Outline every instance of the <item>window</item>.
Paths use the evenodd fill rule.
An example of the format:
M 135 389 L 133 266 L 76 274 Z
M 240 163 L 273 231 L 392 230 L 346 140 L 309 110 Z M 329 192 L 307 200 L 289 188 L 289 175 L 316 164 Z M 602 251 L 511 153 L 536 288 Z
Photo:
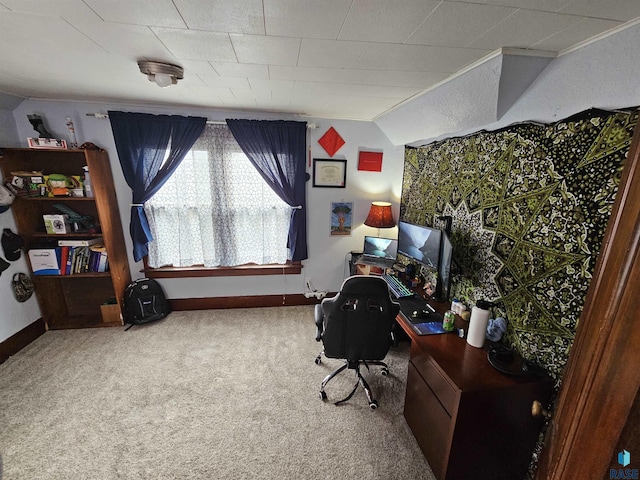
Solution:
M 185 267 L 200 265 L 207 267 L 230 266 L 249 264 L 285 264 L 288 257 L 287 241 L 291 212 L 291 207 L 281 200 L 264 181 L 259 173 L 244 154 L 226 125 L 207 125 L 203 133 L 171 177 L 163 186 L 145 205 L 145 211 L 154 240 L 149 245 L 148 266 L 156 268 L 164 266 Z

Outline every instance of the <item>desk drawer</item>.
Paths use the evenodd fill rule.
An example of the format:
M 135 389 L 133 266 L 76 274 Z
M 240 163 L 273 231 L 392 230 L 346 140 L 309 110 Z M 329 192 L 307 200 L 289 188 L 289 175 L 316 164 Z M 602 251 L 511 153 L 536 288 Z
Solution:
M 451 418 L 435 396 L 424 380 L 417 372 L 411 363 L 409 363 L 404 411 L 405 418 L 436 478 L 443 479 L 444 467 L 448 462 L 449 446 L 451 442 L 452 422 Z
M 428 384 L 430 388 L 435 394 L 440 402 L 447 411 L 449 415 L 453 415 L 457 408 L 458 396 L 458 390 L 450 384 L 437 367 L 432 362 L 426 354 L 412 342 L 411 349 L 411 361 L 418 372 Z

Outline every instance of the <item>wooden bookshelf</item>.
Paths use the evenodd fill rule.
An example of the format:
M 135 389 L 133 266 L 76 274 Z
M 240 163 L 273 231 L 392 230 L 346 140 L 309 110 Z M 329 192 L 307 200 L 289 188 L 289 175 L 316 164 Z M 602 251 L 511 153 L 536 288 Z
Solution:
M 24 171 L 36 171 L 46 175 L 57 173 L 69 176 L 78 176 L 83 174 L 82 166 L 88 166 L 91 177 L 94 197 L 46 196 L 17 196 L 11 207 L 18 233 L 25 241 L 24 255 L 31 248 L 46 247 L 55 248 L 59 239 L 84 239 L 102 237 L 108 255 L 110 271 L 106 273 L 95 272 L 65 275 L 32 275 L 42 316 L 49 329 L 78 328 L 121 325 L 121 321 L 104 323 L 100 306 L 113 296 L 122 310 L 124 290 L 131 280 L 129 265 L 109 158 L 105 151 L 73 149 L 44 149 L 0 148 L 0 165 L 4 180 L 12 176 L 11 172 Z M 60 204 L 82 215 L 93 217 L 96 230 L 75 232 L 64 234 L 47 234 L 44 224 L 43 215 L 65 213 L 55 207 Z

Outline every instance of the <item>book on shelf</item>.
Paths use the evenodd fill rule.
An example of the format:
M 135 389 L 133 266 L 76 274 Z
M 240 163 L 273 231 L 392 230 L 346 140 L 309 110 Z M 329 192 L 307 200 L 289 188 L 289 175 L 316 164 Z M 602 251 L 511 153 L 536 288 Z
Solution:
M 98 244 L 102 244 L 103 240 L 102 237 L 95 237 L 97 238 L 85 239 L 68 239 L 58 240 L 58 247 L 69 246 L 77 247 L 82 246 L 90 246 Z
M 60 261 L 59 263 L 60 275 L 67 275 L 68 273 L 67 268 L 67 264 L 69 256 L 69 252 L 70 248 L 69 246 L 63 246 L 61 247 L 60 248 Z
M 103 273 L 109 271 L 109 264 L 106 249 L 102 246 L 94 245 L 96 246 L 65 246 L 50 248 L 36 248 L 29 250 L 29 257 L 34 275 L 69 275 L 85 273 Z
M 54 248 L 43 249 L 38 248 L 36 249 L 29 249 L 28 254 L 32 269 L 34 275 L 60 275 L 60 253 Z

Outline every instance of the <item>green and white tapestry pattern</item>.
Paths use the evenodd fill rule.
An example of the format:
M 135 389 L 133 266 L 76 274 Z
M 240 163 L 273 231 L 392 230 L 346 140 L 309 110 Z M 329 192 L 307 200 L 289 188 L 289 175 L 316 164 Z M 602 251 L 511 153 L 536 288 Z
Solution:
M 453 219 L 452 240 L 457 268 L 453 275 L 452 295 L 462 299 L 470 308 L 480 297 L 498 302 L 494 314 L 508 319 L 508 329 L 505 340 L 525 357 L 545 367 L 557 381 L 561 379 L 618 187 L 621 173 L 638 117 L 637 109 L 616 113 L 592 110 L 551 125 L 519 124 L 494 132 L 482 132 L 461 138 L 454 138 L 416 148 L 406 148 L 400 218 L 413 223 L 442 227 L 439 216 L 450 215 Z

